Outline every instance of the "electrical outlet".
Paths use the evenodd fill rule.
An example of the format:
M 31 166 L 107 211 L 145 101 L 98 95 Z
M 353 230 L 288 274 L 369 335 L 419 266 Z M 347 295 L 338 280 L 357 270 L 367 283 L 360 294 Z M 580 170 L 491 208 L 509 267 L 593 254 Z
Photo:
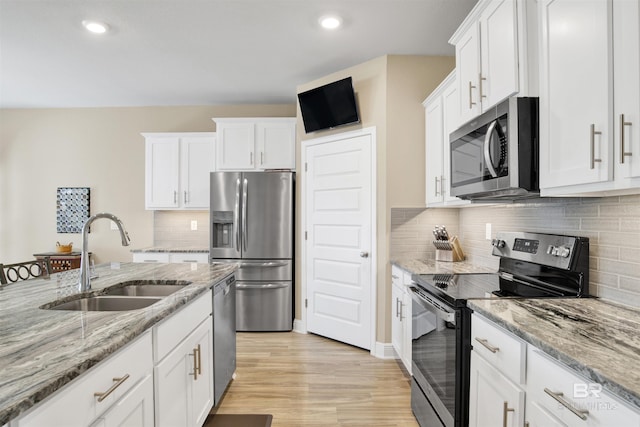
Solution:
M 486 223 L 485 236 L 485 237 L 487 240 L 491 240 L 492 238 L 492 224 L 490 223 Z
M 198 228 L 198 224 L 197 220 L 191 220 L 191 229 L 192 231 L 196 231 Z

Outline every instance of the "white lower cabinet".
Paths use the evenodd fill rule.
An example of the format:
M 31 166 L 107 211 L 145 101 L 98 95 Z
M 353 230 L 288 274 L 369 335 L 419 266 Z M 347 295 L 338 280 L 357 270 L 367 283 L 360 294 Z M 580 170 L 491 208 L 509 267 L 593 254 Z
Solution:
M 109 427 L 132 426 L 154 427 L 154 421 L 153 381 L 153 376 L 149 374 L 136 386 L 117 402 L 90 427 Z
M 208 264 L 209 260 L 209 253 L 199 252 L 196 253 L 192 252 L 137 252 L 132 254 L 133 262 L 148 263 L 199 263 Z
M 153 402 L 153 390 L 142 385 L 151 377 L 153 365 L 151 331 L 146 333 L 82 375 L 36 406 L 24 416 L 11 423 L 11 427 L 59 426 L 69 427 L 90 425 L 95 422 L 103 426 L 118 425 L 116 419 L 127 419 L 126 408 L 134 408 L 128 413 L 139 412 L 139 416 L 135 415 L 127 425 L 136 426 L 153 426 L 153 412 L 149 413 L 149 404 Z M 133 421 L 140 419 L 141 423 Z
M 412 359 L 411 354 L 412 348 L 411 344 L 412 338 L 412 300 L 405 285 L 410 284 L 410 274 L 396 266 L 392 266 L 392 344 L 396 353 L 409 373 L 412 373 L 411 364 Z
M 212 352 L 212 320 L 208 318 L 191 334 L 157 365 L 155 370 L 156 378 L 156 384 L 157 426 L 197 426 L 202 425 L 213 405 L 213 380 L 211 356 Z
M 201 426 L 214 404 L 213 373 L 212 296 L 210 291 L 191 304 L 188 310 L 182 310 L 155 328 L 154 352 L 156 363 L 155 372 L 155 406 L 156 426 Z
M 471 351 L 469 419 L 469 426 L 481 427 L 490 426 L 522 426 L 524 421 L 525 392 L 506 377 L 495 367 L 490 364 L 476 352 Z
M 534 346 L 529 344 L 485 318 L 474 313 L 472 317 L 472 344 L 470 376 L 470 395 L 469 399 L 470 427 L 501 426 L 551 427 L 640 427 L 640 412 L 606 390 L 599 384 L 582 376 L 569 367 L 562 364 Z
M 539 408 L 544 408 L 547 417 L 562 426 L 602 427 L 615 426 L 636 427 L 640 426 L 640 413 L 630 408 L 622 401 L 603 389 L 601 385 L 592 380 L 583 377 L 569 368 L 552 359 L 543 352 L 533 346 L 528 346 L 527 382 L 527 406 L 535 405 Z

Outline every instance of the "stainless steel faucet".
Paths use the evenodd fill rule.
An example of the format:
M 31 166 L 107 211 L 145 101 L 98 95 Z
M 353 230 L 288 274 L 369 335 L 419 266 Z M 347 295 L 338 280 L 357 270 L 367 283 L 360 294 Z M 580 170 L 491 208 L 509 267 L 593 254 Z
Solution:
M 128 234 L 121 220 L 114 215 L 109 213 L 98 213 L 87 219 L 83 226 L 82 231 L 83 239 L 80 272 L 80 281 L 78 287 L 79 292 L 84 292 L 91 289 L 89 267 L 88 234 L 90 225 L 97 219 L 102 218 L 106 218 L 112 220 L 118 227 L 121 237 L 123 246 L 128 246 L 130 241 Z

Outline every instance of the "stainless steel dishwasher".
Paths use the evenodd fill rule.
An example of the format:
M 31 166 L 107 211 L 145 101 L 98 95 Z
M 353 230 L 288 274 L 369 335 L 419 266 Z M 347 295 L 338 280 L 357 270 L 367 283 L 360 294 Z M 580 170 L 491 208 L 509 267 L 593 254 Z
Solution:
M 213 296 L 213 335 L 214 347 L 213 351 L 214 367 L 214 406 L 217 406 L 223 394 L 231 380 L 236 368 L 236 282 L 235 275 L 232 274 L 215 285 Z

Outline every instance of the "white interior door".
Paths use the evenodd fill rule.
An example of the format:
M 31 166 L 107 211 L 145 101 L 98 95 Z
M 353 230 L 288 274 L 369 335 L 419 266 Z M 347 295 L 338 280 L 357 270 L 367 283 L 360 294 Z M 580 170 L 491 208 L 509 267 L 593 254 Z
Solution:
M 375 291 L 372 287 L 372 264 L 375 258 L 372 252 L 372 219 L 374 196 L 372 180 L 372 134 L 345 134 L 344 139 L 306 146 L 306 164 L 304 195 L 307 239 L 305 255 L 307 312 L 307 331 L 366 349 L 372 349 L 372 300 Z

